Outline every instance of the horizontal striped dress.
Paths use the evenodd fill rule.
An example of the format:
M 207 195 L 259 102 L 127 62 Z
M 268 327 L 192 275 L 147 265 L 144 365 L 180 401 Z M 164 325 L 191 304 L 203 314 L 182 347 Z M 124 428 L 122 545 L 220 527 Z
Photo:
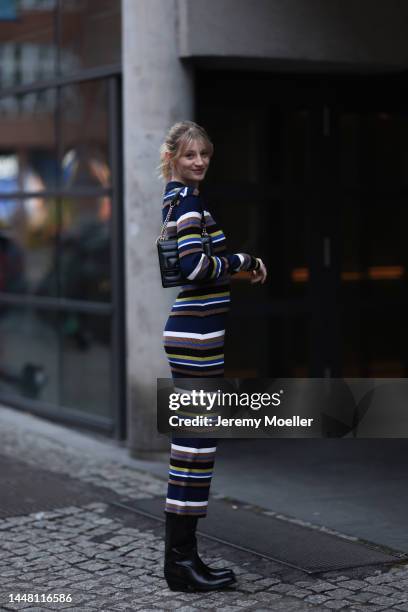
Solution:
M 168 212 L 168 207 L 177 190 L 181 188 L 179 204 L 174 207 L 167 228 L 167 238 L 177 238 L 182 273 L 190 282 L 182 287 L 174 303 L 163 332 L 164 345 L 173 378 L 206 377 L 224 377 L 224 339 L 230 300 L 230 275 L 242 270 L 254 270 L 257 259 L 245 253 L 228 254 L 225 235 L 202 200 L 197 189 L 172 181 L 166 185 L 162 210 L 163 222 Z M 168 487 L 165 512 L 202 517 L 206 516 L 217 443 L 215 438 L 184 438 L 172 435 Z M 202 211 L 213 248 L 213 256 L 209 257 L 203 252 L 201 240 L 201 227 Z

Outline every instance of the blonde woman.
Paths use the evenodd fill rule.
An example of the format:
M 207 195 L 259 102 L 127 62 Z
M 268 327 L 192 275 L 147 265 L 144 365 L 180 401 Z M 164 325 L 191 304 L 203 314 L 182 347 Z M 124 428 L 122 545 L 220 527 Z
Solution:
M 164 345 L 173 378 L 202 377 L 224 377 L 224 338 L 230 299 L 229 276 L 242 270 L 252 271 L 251 283 L 265 282 L 267 272 L 262 260 L 244 253 L 228 254 L 225 236 L 200 196 L 199 187 L 207 172 L 213 152 L 213 145 L 204 129 L 192 121 L 182 121 L 171 127 L 161 148 L 161 174 L 166 182 L 162 212 L 163 222 L 166 217 L 169 205 L 180 188 L 180 203 L 173 208 L 171 219 L 167 226 L 167 237 L 177 237 L 181 269 L 186 281 L 175 301 L 164 329 Z M 195 535 L 198 519 L 206 516 L 217 441 L 212 438 L 185 438 L 172 436 L 168 488 L 165 508 L 166 532 L 164 574 L 170 589 L 177 591 L 205 591 L 223 588 L 236 580 L 232 570 L 210 568 L 199 558 Z M 209 257 L 203 251 L 201 239 L 201 225 L 202 213 L 212 242 L 213 256 Z

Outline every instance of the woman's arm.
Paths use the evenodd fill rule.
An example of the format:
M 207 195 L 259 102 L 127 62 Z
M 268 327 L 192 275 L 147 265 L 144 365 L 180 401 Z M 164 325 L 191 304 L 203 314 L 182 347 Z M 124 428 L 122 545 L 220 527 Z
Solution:
M 204 280 L 220 278 L 228 273 L 233 274 L 242 270 L 247 271 L 259 269 L 259 263 L 257 259 L 245 253 L 229 254 L 208 257 L 203 251 L 201 237 L 201 229 L 202 209 L 199 196 L 193 194 L 193 190 L 189 188 L 186 195 L 180 198 L 179 204 L 175 208 L 175 217 L 177 229 L 177 236 L 180 264 L 183 275 L 190 280 Z

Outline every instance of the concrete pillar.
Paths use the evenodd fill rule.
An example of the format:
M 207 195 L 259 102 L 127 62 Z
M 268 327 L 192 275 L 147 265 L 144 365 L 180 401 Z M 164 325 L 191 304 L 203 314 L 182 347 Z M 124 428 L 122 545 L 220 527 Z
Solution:
M 156 377 L 170 377 L 170 371 L 163 347 L 162 332 L 177 289 L 162 289 L 155 240 L 160 231 L 163 183 L 157 176 L 160 145 L 168 128 L 176 121 L 193 118 L 193 72 L 180 62 L 178 50 L 178 4 L 176 0 L 122 0 L 123 52 L 124 184 L 126 281 L 128 428 L 128 445 L 133 456 L 154 458 L 154 454 L 169 449 L 169 440 L 156 432 Z

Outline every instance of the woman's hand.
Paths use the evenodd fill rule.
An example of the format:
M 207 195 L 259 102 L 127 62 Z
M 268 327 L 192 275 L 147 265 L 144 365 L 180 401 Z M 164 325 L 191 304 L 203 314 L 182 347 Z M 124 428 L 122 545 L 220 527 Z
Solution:
M 267 271 L 266 267 L 260 258 L 256 258 L 260 263 L 258 270 L 253 270 L 251 274 L 252 274 L 252 278 L 250 280 L 251 284 L 257 283 L 259 282 L 264 283 L 267 277 Z

